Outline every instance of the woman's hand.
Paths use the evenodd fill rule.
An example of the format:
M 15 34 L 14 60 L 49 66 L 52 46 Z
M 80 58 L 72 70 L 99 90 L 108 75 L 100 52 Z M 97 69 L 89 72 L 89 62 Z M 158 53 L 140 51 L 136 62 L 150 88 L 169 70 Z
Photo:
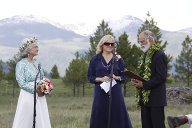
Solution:
M 44 95 L 40 90 L 40 88 L 37 88 L 36 91 L 39 97 L 45 96 Z
M 113 79 L 120 81 L 121 81 L 121 77 L 119 76 L 115 76 L 113 73 Z
M 121 57 L 120 55 L 116 55 L 115 60 L 117 61 L 122 58 Z
M 107 76 L 105 76 L 101 78 L 100 81 L 103 82 L 109 82 L 110 80 L 111 79 Z
M 103 76 L 105 77 L 97 77 L 95 81 L 98 82 L 109 82 L 110 80 L 111 79 L 107 76 Z

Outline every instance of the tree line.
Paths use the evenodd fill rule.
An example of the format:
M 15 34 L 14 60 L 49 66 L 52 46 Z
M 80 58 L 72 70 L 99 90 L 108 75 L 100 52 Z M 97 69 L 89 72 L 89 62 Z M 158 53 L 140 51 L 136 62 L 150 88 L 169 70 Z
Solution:
M 115 37 L 117 44 L 117 53 L 121 55 L 125 62 L 126 68 L 136 73 L 137 73 L 137 68 L 142 52 L 138 46 L 129 41 L 129 35 L 124 31 L 117 39 L 114 35 L 113 32 L 108 23 L 102 20 L 95 32 L 89 39 L 90 47 L 87 52 L 83 53 L 75 52 L 75 59 L 72 60 L 69 65 L 65 72 L 65 76 L 61 78 L 63 82 L 66 86 L 70 86 L 73 91 L 73 96 L 80 96 L 80 87 L 83 91 L 83 97 L 85 94 L 85 89 L 89 84 L 87 80 L 87 75 L 88 65 L 91 58 L 93 56 L 96 54 L 96 48 L 98 43 L 103 36 L 109 34 Z M 168 64 L 168 73 L 167 82 L 170 83 L 173 81 L 172 76 L 177 81 L 183 81 L 188 86 L 190 86 L 191 79 L 192 73 L 192 39 L 187 35 L 182 44 L 182 50 L 180 54 L 176 59 L 176 61 L 172 66 L 171 64 L 173 57 L 167 54 Z M 7 80 L 8 84 L 13 86 L 13 97 L 14 93 L 15 87 L 18 87 L 15 77 L 15 69 L 16 63 L 20 60 L 15 56 L 6 62 L 9 67 L 9 71 L 6 75 L 3 71 L 2 62 L 4 61 L 0 60 L 0 84 L 3 80 Z M 157 36 L 157 41 L 161 44 L 161 48 L 165 51 L 168 43 L 167 41 L 163 42 L 161 39 L 162 35 L 159 28 L 154 20 L 148 12 L 145 22 L 142 25 L 138 30 L 137 38 L 142 31 L 147 29 L 153 32 Z M 50 75 L 51 78 L 56 79 L 60 78 L 58 70 L 57 65 L 54 65 L 51 70 Z M 176 74 L 170 74 L 169 72 L 171 69 L 174 65 Z M 127 85 L 123 84 L 124 95 L 126 96 L 126 89 Z
M 88 52 L 83 53 L 80 57 L 76 55 L 76 58 L 72 60 L 72 61 L 69 66 L 66 70 L 66 73 L 63 79 L 64 84 L 71 86 L 73 90 L 73 94 L 75 97 L 75 90 L 77 89 L 77 94 L 79 97 L 79 88 L 82 84 L 83 89 L 85 85 L 89 85 L 87 78 L 83 82 L 81 77 L 86 78 L 87 72 L 88 65 L 91 58 L 93 56 L 96 54 L 96 48 L 101 38 L 105 35 L 109 34 L 115 37 L 109 25 L 103 19 L 99 25 L 93 36 L 90 36 L 89 40 L 90 44 L 90 48 L 89 48 Z M 187 81 L 187 87 L 188 85 L 189 87 L 192 74 L 192 41 L 189 36 L 187 36 L 182 44 L 182 50 L 179 56 L 177 57 L 176 62 L 173 66 L 171 63 L 173 59 L 174 58 L 170 55 L 166 54 L 168 62 L 168 70 L 167 83 L 169 83 L 173 82 L 172 76 L 173 77 L 178 80 L 182 80 Z M 121 55 L 125 62 L 126 68 L 136 73 L 137 73 L 137 67 L 139 64 L 140 57 L 142 53 L 141 49 L 135 44 L 131 44 L 133 43 L 129 41 L 129 34 L 128 36 L 126 32 L 124 32 L 116 39 L 117 45 L 117 53 Z M 166 50 L 166 46 L 169 45 L 167 41 L 163 42 L 161 38 L 162 38 L 162 33 L 161 33 L 159 28 L 154 20 L 149 13 L 147 13 L 147 17 L 145 21 L 142 25 L 138 30 L 137 38 L 141 32 L 145 30 L 149 30 L 153 32 L 156 36 L 157 38 L 157 42 L 161 43 L 161 48 L 164 52 Z M 174 65 L 176 74 L 170 74 L 169 72 L 171 69 Z M 126 89 L 127 85 L 123 83 L 124 96 L 126 96 Z M 86 67 L 83 72 L 81 68 L 80 70 L 80 66 L 82 66 Z M 77 63 L 82 60 L 84 60 L 82 64 Z M 78 71 L 75 73 L 70 73 L 74 71 Z M 84 96 L 84 91 L 83 94 Z

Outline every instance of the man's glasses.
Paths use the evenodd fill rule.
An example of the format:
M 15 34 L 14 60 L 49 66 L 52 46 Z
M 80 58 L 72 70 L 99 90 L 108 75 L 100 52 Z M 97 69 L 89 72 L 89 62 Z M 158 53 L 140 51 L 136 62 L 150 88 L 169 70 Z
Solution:
M 142 44 L 146 41 L 144 40 L 140 41 L 137 43 Z
M 106 42 L 103 44 L 106 46 L 111 46 L 109 45 L 114 46 L 114 43 Z

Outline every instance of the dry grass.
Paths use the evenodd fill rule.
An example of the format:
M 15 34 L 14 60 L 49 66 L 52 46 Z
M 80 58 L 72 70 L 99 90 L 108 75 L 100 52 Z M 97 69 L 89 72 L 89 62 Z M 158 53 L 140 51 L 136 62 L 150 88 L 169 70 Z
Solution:
M 72 90 L 70 87 L 63 85 L 63 84 L 61 79 L 57 80 L 52 80 L 55 86 L 53 95 L 47 96 L 47 100 L 50 116 L 52 128 L 89 128 L 89 124 L 91 112 L 92 104 L 93 86 L 88 85 L 86 88 L 86 93 L 85 97 L 76 97 L 72 97 Z M 16 108 L 19 91 L 19 88 L 16 89 L 15 97 L 14 99 L 11 95 L 12 93 L 12 89 L 10 85 L 7 87 L 2 87 L 1 85 L 0 96 L 0 128 L 11 128 Z M 127 108 L 133 127 L 134 128 L 141 128 L 141 125 L 140 110 L 136 108 L 135 99 L 133 96 L 135 91 L 135 89 L 130 86 L 128 86 L 127 91 L 128 89 L 127 95 L 129 96 L 125 98 L 125 100 Z M 170 116 L 168 115 L 175 116 L 185 114 L 192 113 L 191 104 L 185 105 L 174 105 L 168 104 L 168 105 L 165 109 L 165 117 Z M 188 127 L 187 124 L 178 128 L 184 128 Z M 169 128 L 167 124 L 167 120 L 165 120 L 166 127 Z M 81 95 L 82 96 L 82 92 Z
M 88 128 L 89 126 L 89 122 L 90 118 L 92 101 L 92 97 L 83 97 L 77 98 L 79 97 L 55 97 L 51 96 L 51 97 L 47 96 L 47 99 L 52 127 L 53 128 Z M 3 97 L 5 96 L 1 96 L 0 99 L 1 100 L 0 105 L 0 128 L 11 128 L 11 127 L 13 120 L 17 102 L 17 98 L 13 98 L 9 96 Z M 129 97 L 125 99 L 128 111 L 133 127 L 134 128 L 141 128 L 141 124 L 140 111 L 136 108 L 135 104 L 134 99 L 133 97 Z M 176 115 L 187 114 L 191 112 L 191 105 L 170 105 L 167 107 L 165 107 L 165 111 L 166 117 L 169 115 Z M 180 128 L 185 128 L 188 126 L 186 125 L 185 125 Z M 168 128 L 167 121 L 168 120 L 165 121 L 167 128 Z

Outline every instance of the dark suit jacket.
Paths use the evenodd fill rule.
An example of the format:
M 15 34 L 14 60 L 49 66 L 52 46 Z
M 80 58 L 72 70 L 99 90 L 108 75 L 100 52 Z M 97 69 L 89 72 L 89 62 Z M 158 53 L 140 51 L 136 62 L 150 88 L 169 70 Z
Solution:
M 149 96 L 149 102 L 145 105 L 149 107 L 165 106 L 167 105 L 166 96 L 166 86 L 167 68 L 167 58 L 165 54 L 162 50 L 157 50 L 152 57 L 151 68 L 151 76 L 149 81 L 143 82 L 143 88 L 146 90 L 151 90 L 151 92 Z

